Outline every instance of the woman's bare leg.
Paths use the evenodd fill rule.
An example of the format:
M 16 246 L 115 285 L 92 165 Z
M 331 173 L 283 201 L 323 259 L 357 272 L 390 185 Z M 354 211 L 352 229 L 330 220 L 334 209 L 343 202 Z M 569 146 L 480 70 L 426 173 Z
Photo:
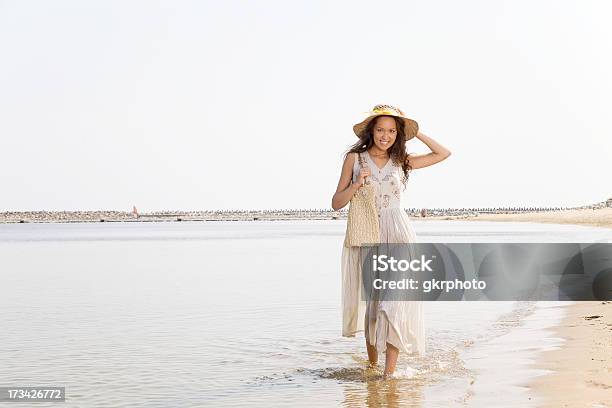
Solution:
M 399 349 L 387 342 L 386 347 L 387 345 L 386 353 L 385 366 L 384 375 L 385 377 L 391 374 L 395 371 L 396 365 L 397 360 L 399 355 Z
M 370 365 L 377 365 L 378 361 L 378 353 L 375 347 L 369 344 L 369 343 L 366 337 L 366 345 L 368 356 L 368 360 L 369 358 Z

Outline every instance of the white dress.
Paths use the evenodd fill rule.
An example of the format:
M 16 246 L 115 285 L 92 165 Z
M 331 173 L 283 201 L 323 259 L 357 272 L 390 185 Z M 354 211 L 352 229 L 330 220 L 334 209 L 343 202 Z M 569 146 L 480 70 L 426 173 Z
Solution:
M 362 288 L 361 270 L 362 266 L 361 252 L 358 247 L 347 247 L 343 245 L 342 256 L 342 303 L 343 325 L 342 335 L 346 337 L 354 337 L 357 332 L 363 331 L 370 344 L 375 346 L 378 352 L 384 352 L 388 342 L 403 352 L 412 355 L 424 355 L 426 351 L 423 311 L 424 301 L 394 301 L 362 300 L 361 294 Z M 376 192 L 375 199 L 378 213 L 381 243 L 400 243 L 417 242 L 416 236 L 407 213 L 401 207 L 401 192 L 403 188 L 402 181 L 404 177 L 402 167 L 389 160 L 383 168 L 379 168 L 367 152 L 361 153 L 364 163 L 372 171 L 368 181 L 374 185 Z M 355 152 L 355 163 L 353 167 L 353 182 L 357 182 L 360 166 Z

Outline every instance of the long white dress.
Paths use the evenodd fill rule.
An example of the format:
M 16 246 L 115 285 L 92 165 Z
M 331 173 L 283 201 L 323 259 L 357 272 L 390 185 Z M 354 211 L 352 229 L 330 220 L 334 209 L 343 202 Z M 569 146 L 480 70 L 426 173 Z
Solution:
M 357 332 L 363 331 L 370 344 L 375 346 L 378 352 L 385 352 L 388 342 L 403 352 L 412 355 L 424 355 L 426 351 L 425 332 L 423 312 L 424 301 L 397 301 L 361 300 L 362 283 L 361 272 L 362 265 L 361 252 L 358 247 L 347 247 L 343 245 L 342 256 L 342 303 L 343 325 L 342 335 L 346 337 L 354 337 Z M 402 167 L 389 160 L 383 168 L 379 168 L 367 152 L 361 153 L 362 158 L 371 171 L 369 182 L 373 184 L 376 192 L 375 199 L 378 213 L 381 243 L 401 243 L 418 242 L 408 214 L 401 207 L 402 181 L 404 177 Z M 353 167 L 353 182 L 357 182 L 360 166 L 355 152 L 355 163 Z

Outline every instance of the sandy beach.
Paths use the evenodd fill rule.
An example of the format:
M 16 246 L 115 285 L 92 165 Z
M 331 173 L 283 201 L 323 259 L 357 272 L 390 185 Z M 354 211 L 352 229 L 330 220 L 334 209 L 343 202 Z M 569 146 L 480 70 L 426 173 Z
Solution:
M 565 340 L 559 349 L 543 352 L 536 364 L 538 369 L 550 370 L 551 372 L 535 379 L 527 385 L 534 390 L 534 395 L 539 398 L 537 407 L 612 407 L 612 301 L 584 301 L 566 305 L 566 315 L 560 325 L 554 329 L 556 336 Z
M 534 391 L 537 407 L 612 407 L 612 301 L 584 301 L 565 305 L 566 315 L 560 325 L 554 328 L 555 336 L 563 339 L 564 343 L 556 350 L 542 352 L 536 363 L 536 368 L 551 371 L 526 385 Z M 517 214 L 487 214 L 460 219 L 472 221 L 500 221 L 568 224 L 612 228 L 612 207 L 598 209 L 570 210 L 554 212 L 540 212 Z M 451 217 L 434 217 L 440 219 L 451 219 Z
M 446 216 L 436 217 L 428 217 L 423 219 L 457 219 L 473 221 L 503 221 L 565 224 L 586 225 L 591 226 L 612 228 L 612 208 L 606 207 L 607 208 L 591 209 L 568 210 L 545 212 L 537 212 L 514 214 L 480 214 L 474 217 L 450 217 Z
M 585 301 L 566 305 L 566 317 L 555 330 L 556 336 L 565 340 L 558 350 L 544 351 L 536 365 L 538 369 L 550 370 L 550 373 L 537 378 L 528 386 L 534 390 L 534 395 L 542 397 L 537 406 L 548 407 L 612 407 L 612 301 Z M 475 221 L 510 221 L 583 225 L 612 228 L 612 208 L 573 210 L 539 213 L 482 215 L 467 219 Z

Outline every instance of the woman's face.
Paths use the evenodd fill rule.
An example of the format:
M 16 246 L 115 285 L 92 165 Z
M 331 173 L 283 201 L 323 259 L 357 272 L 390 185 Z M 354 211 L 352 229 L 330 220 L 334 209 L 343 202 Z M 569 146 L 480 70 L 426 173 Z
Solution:
M 394 143 L 396 139 L 397 133 L 396 124 L 395 120 L 391 117 L 385 117 L 381 116 L 381 117 L 376 118 L 376 122 L 373 129 L 373 134 L 374 144 L 381 150 L 385 151 L 391 147 Z

